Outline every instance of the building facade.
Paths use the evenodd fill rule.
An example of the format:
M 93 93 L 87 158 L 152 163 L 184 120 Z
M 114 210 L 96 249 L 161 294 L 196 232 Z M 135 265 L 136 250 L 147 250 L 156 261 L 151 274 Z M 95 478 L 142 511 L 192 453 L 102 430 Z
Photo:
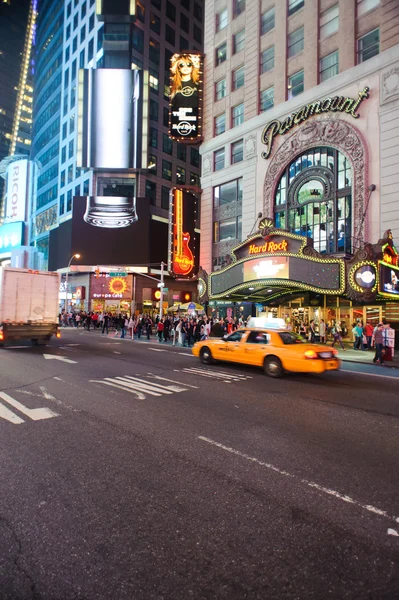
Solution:
M 224 310 L 271 311 L 286 318 L 301 313 L 304 319 L 346 320 L 388 318 L 399 322 L 395 292 L 383 295 L 378 272 L 384 236 L 399 240 L 399 218 L 396 210 L 399 175 L 398 149 L 399 143 L 399 5 L 391 0 L 289 0 L 282 2 L 233 0 L 210 0 L 206 5 L 205 39 L 204 140 L 202 147 L 201 266 L 210 277 L 207 292 L 212 310 Z M 284 233 L 306 241 L 306 256 L 328 272 L 326 261 L 336 261 L 336 281 L 308 274 L 311 264 L 303 262 L 302 250 L 289 251 L 283 248 Z M 267 239 L 262 244 L 256 237 L 254 255 L 271 262 L 268 273 L 265 265 L 259 265 L 263 275 L 249 278 L 234 265 L 254 258 L 243 240 L 262 230 Z M 349 279 L 353 277 L 355 261 L 375 263 L 372 288 L 351 287 Z M 272 256 L 288 259 L 283 282 L 278 276 L 266 242 L 277 244 Z M 231 251 L 242 244 L 245 250 Z M 222 283 L 217 271 L 225 274 Z M 259 279 L 255 285 L 244 285 Z

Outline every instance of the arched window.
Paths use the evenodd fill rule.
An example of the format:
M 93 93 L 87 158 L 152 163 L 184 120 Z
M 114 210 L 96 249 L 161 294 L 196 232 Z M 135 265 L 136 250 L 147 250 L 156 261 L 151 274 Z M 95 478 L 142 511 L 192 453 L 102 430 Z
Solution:
M 274 217 L 276 227 L 286 229 L 297 234 L 313 238 L 315 250 L 323 254 L 344 253 L 351 253 L 352 223 L 352 176 L 351 169 L 348 159 L 341 153 L 333 148 L 323 147 L 317 147 L 309 150 L 299 156 L 288 165 L 279 182 L 274 201 Z

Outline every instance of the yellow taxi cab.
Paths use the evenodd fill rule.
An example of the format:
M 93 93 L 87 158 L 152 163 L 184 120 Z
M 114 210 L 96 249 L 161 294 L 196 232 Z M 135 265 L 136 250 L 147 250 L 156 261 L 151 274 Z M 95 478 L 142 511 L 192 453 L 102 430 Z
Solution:
M 271 377 L 280 377 L 286 372 L 319 373 L 338 370 L 341 365 L 337 351 L 330 347 L 304 342 L 302 338 L 291 331 L 285 330 L 243 328 L 221 338 L 211 338 L 196 343 L 192 349 L 192 353 L 200 359 L 205 364 L 211 364 L 217 360 L 225 361 L 248 365 L 263 367 L 265 374 Z

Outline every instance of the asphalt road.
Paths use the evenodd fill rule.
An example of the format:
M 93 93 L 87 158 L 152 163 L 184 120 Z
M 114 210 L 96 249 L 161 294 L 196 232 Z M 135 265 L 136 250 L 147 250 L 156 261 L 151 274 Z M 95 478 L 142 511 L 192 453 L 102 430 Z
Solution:
M 399 599 L 399 397 L 396 372 L 368 367 L 357 373 L 340 372 L 318 376 L 290 375 L 281 380 L 269 379 L 256 369 L 219 364 L 204 368 L 187 350 L 103 336 L 97 332 L 63 330 L 63 338 L 45 347 L 15 346 L 0 351 L 0 600 L 164 600 L 307 599 Z

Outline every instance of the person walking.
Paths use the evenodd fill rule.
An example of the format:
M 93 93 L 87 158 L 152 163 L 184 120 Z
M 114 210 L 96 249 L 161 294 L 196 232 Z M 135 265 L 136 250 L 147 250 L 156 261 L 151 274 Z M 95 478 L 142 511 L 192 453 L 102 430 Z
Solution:
M 159 320 L 157 324 L 157 332 L 158 340 L 161 344 L 162 340 L 164 331 L 164 324 L 163 319 L 161 320 Z
M 352 331 L 355 339 L 354 342 L 354 350 L 363 350 L 363 332 L 364 334 L 363 328 L 360 322 L 358 322 L 355 326 Z
M 315 323 L 313 319 L 310 323 L 309 332 L 309 340 L 311 343 L 315 343 L 316 338 Z
M 110 318 L 108 313 L 106 313 L 103 315 L 102 326 L 102 335 L 106 331 L 107 336 L 109 332 L 109 322 Z
M 332 329 L 333 339 L 332 347 L 334 347 L 336 342 L 338 342 L 341 346 L 344 352 L 346 350 L 345 349 L 342 338 L 342 330 L 341 326 L 339 322 L 338 322 L 333 325 Z
M 326 343 L 326 325 L 324 320 L 322 318 L 319 325 L 319 329 L 320 343 Z
M 373 326 L 368 322 L 365 327 L 364 330 L 367 342 L 367 349 L 369 350 L 373 349 L 372 348 Z
M 384 327 L 383 323 L 379 323 L 376 330 L 375 330 L 373 338 L 374 338 L 375 351 L 375 355 L 373 359 L 373 363 L 376 363 L 382 365 L 384 364 L 383 356 L 384 338 Z

